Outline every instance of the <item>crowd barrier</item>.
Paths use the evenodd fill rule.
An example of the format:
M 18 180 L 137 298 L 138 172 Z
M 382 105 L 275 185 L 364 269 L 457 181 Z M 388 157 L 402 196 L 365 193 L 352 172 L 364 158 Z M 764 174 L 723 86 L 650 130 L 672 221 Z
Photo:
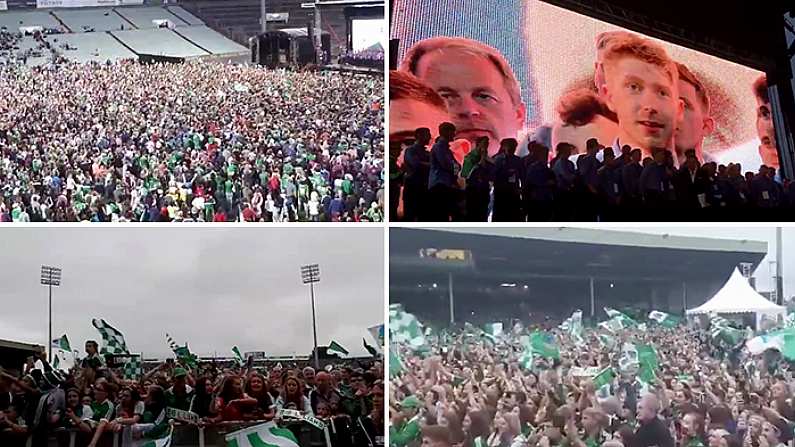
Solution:
M 264 421 L 247 421 L 245 422 L 225 422 L 204 426 L 180 423 L 174 423 L 171 447 L 226 447 L 225 435 L 235 431 L 263 423 Z M 301 447 L 331 447 L 328 428 L 321 430 L 303 421 L 281 421 L 279 425 L 292 431 Z M 57 429 L 49 439 L 47 447 L 81 447 L 87 444 L 91 435 L 80 432 L 76 429 Z M 121 433 L 104 433 L 97 447 L 123 447 Z M 32 441 L 30 436 L 27 440 L 26 447 L 31 447 Z

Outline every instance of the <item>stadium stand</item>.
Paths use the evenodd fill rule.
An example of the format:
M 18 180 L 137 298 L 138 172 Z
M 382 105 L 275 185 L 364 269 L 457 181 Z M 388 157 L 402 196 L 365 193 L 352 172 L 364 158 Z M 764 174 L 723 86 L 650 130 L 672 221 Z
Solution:
M 17 35 L 18 41 L 12 47 L 0 50 L 0 60 L 10 59 L 12 55 L 31 66 L 43 65 L 51 61 L 55 54 L 70 60 L 82 62 L 94 61 L 101 62 L 134 59 L 143 54 L 185 58 L 222 56 L 247 54 L 248 48 L 235 42 L 208 26 L 193 14 L 178 6 L 135 6 L 91 8 L 70 8 L 39 10 L 23 9 L 12 10 L 9 1 L 9 11 L 0 11 L 0 26 L 8 33 Z M 31 35 L 22 35 L 22 27 L 41 27 L 43 32 L 38 41 Z M 158 28 L 157 20 L 168 20 L 173 28 Z M 16 6 L 21 8 L 31 6 L 23 2 L 17 2 Z

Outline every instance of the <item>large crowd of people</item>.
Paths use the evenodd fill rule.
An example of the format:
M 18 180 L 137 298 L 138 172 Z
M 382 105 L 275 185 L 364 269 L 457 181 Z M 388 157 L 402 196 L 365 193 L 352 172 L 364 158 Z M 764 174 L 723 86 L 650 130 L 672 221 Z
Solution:
M 532 141 L 527 147 L 527 155 L 519 157 L 516 139 L 502 139 L 497 155 L 488 156 L 489 138 L 484 136 L 464 156 L 453 123 L 442 123 L 435 143 L 430 144 L 431 131 L 426 128 L 416 129 L 412 144 L 391 153 L 391 167 L 396 172 L 390 176 L 392 190 L 396 191 L 391 200 L 391 215 L 406 221 L 599 221 L 674 220 L 679 221 L 724 220 L 790 220 L 795 210 L 795 182 L 778 180 L 775 168 L 763 165 L 756 171 L 744 171 L 740 163 L 718 164 L 712 160 L 701 164 L 694 151 L 686 151 L 682 165 L 676 168 L 672 151 L 657 150 L 650 156 L 642 159 L 640 149 L 625 145 L 618 151 L 589 138 L 585 154 L 573 154 L 574 146 L 560 142 L 550 160 L 550 148 Z
M 378 360 L 344 361 L 319 371 L 305 365 L 276 363 L 264 368 L 221 362 L 201 362 L 192 368 L 170 360 L 149 368 L 137 379 L 125 378 L 122 368 L 110 368 L 96 352 L 96 342 L 89 341 L 86 346 L 86 356 L 70 371 L 53 370 L 47 363 L 45 353 L 39 358 L 29 358 L 27 365 L 16 371 L 0 369 L 0 445 L 10 447 L 25 446 L 29 439 L 32 447 L 45 446 L 54 438 L 63 446 L 68 446 L 70 437 L 75 434 L 77 447 L 110 445 L 116 432 L 125 447 L 133 441 L 162 438 L 174 420 L 169 408 L 192 412 L 199 422 L 176 418 L 178 424 L 197 424 L 210 428 L 230 423 L 249 425 L 280 419 L 279 410 L 294 410 L 326 422 L 332 446 L 383 446 L 384 434 L 384 400 L 383 367 Z
M 725 326 L 690 324 L 668 327 L 650 322 L 633 326 L 588 327 L 577 333 L 558 320 L 531 325 L 520 323 L 493 338 L 469 327 L 435 331 L 420 343 L 393 345 L 391 357 L 401 365 L 393 371 L 394 360 L 390 364 L 390 445 L 394 447 L 430 446 L 435 447 L 577 447 L 780 447 L 791 444 L 795 422 L 792 364 L 775 349 L 751 354 L 743 330 Z M 543 334 L 545 346 L 534 347 L 533 356 L 528 357 L 527 337 Z
M 383 78 L 331 71 L 268 69 L 253 66 L 194 62 L 144 65 L 132 62 L 82 64 L 63 62 L 32 68 L 13 63 L 0 67 L 0 221 L 28 222 L 113 221 L 167 222 L 172 221 L 379 221 L 383 219 L 384 133 Z

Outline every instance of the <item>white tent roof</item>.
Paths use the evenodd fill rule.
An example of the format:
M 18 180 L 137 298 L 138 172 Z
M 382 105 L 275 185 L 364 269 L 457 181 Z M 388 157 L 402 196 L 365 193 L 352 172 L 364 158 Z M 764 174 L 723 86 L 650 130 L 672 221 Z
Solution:
M 724 286 L 709 300 L 700 306 L 686 311 L 687 315 L 696 314 L 719 313 L 753 313 L 771 315 L 786 314 L 786 308 L 769 301 L 753 289 L 746 278 L 745 278 L 736 267 L 731 276 Z

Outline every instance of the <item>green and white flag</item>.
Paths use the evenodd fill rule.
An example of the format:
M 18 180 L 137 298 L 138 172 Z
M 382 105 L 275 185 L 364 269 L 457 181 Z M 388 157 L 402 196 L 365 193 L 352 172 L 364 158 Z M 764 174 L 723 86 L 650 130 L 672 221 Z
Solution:
M 499 336 L 503 334 L 503 323 L 499 322 L 491 323 L 485 325 L 484 330 L 486 333 L 494 337 Z
M 637 348 L 638 363 L 639 363 L 638 379 L 648 385 L 657 380 L 657 371 L 659 368 L 659 363 L 656 351 L 651 345 L 638 345 Z
M 570 323 L 567 333 L 568 332 L 575 345 L 580 346 L 584 344 L 584 340 L 582 334 L 583 330 L 582 319 L 582 310 L 578 310 L 573 313 L 569 319 Z
M 715 316 L 710 319 L 710 334 L 714 342 L 716 342 L 733 346 L 740 342 L 745 336 L 742 330 L 734 328 L 729 325 L 729 321 L 719 316 Z
M 294 434 L 289 430 L 285 428 L 279 428 L 274 421 L 264 423 L 227 434 L 225 437 L 227 447 L 300 447 Z
M 177 358 L 177 361 L 187 368 L 194 369 L 198 367 L 198 358 L 195 354 L 191 353 L 186 342 L 184 346 L 178 346 L 172 337 L 166 332 L 166 339 L 169 346 L 172 350 Z
M 143 370 L 141 358 L 140 354 L 130 356 L 124 364 L 122 368 L 122 373 L 125 380 L 138 380 L 143 374 Z
M 639 366 L 639 356 L 637 348 L 634 344 L 630 343 L 623 343 L 621 351 L 621 355 L 619 359 L 619 370 L 622 372 L 632 372 L 633 369 L 637 369 Z
M 420 348 L 426 345 L 425 337 L 423 334 L 422 326 L 414 315 L 404 311 L 400 304 L 391 304 L 389 311 L 389 328 L 392 334 L 391 339 L 393 342 L 407 344 L 414 349 Z
M 71 353 L 72 351 L 71 347 L 66 334 L 58 339 L 52 340 L 52 347 L 55 349 L 59 349 Z
M 171 447 L 171 440 L 173 432 L 173 425 L 167 435 L 162 438 L 153 440 L 144 440 L 134 441 L 135 447 Z
M 628 327 L 635 326 L 637 323 L 631 318 L 625 314 L 621 312 L 614 309 L 608 307 L 604 307 L 605 313 L 612 319 L 616 319 L 621 325 L 622 329 Z
M 599 372 L 593 379 L 594 389 L 598 390 L 606 386 L 608 386 L 614 381 L 617 375 L 613 369 L 614 368 L 608 367 Z
M 73 368 L 76 362 L 75 354 L 72 350 L 66 334 L 64 334 L 61 338 L 52 340 L 52 357 L 51 361 L 53 368 L 57 369 L 66 370 Z
M 660 325 L 667 328 L 672 328 L 678 326 L 680 323 L 680 318 L 660 311 L 652 310 L 647 317 L 651 320 L 656 321 Z
M 104 355 L 107 354 L 113 355 L 128 354 L 129 352 L 123 334 L 119 331 L 111 326 L 103 319 L 93 319 L 92 322 L 93 326 L 99 331 L 103 341 L 100 353 Z
M 332 340 L 331 344 L 327 347 L 327 352 L 330 352 L 337 353 L 344 356 L 349 354 L 349 351 L 348 351 L 343 347 L 335 341 Z
M 552 337 L 547 334 L 537 331 L 531 334 L 529 338 L 529 343 L 532 353 L 541 357 L 552 359 L 560 359 L 560 352 Z
M 615 338 L 605 334 L 599 334 L 597 337 L 600 344 L 603 348 L 608 348 L 606 349 L 611 350 L 616 346 L 616 342 Z
M 624 327 L 619 318 L 612 318 L 602 322 L 598 324 L 598 328 L 599 327 L 608 331 L 614 334 L 619 333 Z
M 399 354 L 395 349 L 389 349 L 389 368 L 390 378 L 395 378 L 404 371 L 404 367 L 402 359 Z
M 778 350 L 787 360 L 795 360 L 795 328 L 787 328 L 757 336 L 752 338 L 746 342 L 746 347 L 751 354 L 756 355 L 760 354 L 769 349 Z
M 243 366 L 245 362 L 242 355 L 239 350 L 237 346 L 233 346 L 232 350 L 234 358 L 235 361 L 238 366 Z
M 519 364 L 523 369 L 528 370 L 533 370 L 533 358 L 534 358 L 533 354 L 532 349 L 528 343 L 525 348 L 519 360 Z
M 788 314 L 784 317 L 783 326 L 784 327 L 795 327 L 795 312 L 793 312 Z

